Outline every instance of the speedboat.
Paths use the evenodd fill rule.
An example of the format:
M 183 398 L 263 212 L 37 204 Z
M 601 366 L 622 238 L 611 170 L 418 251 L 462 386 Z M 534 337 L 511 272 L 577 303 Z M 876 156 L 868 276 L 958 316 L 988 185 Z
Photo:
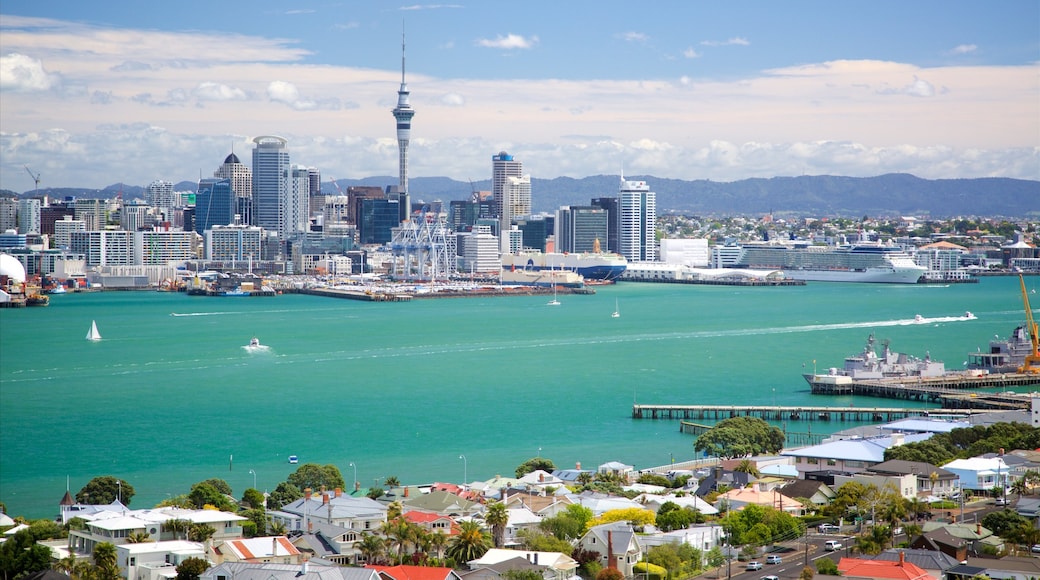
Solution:
M 261 346 L 258 338 L 256 337 L 252 337 L 249 342 L 249 346 L 252 347 L 257 347 Z
M 293 464 L 297 464 L 298 462 L 298 457 L 295 455 L 290 455 L 288 458 L 288 463 Z
M 968 311 L 966 311 L 964 315 L 964 318 L 969 320 L 976 319 L 976 317 L 972 312 Z
M 926 321 L 925 320 L 920 314 L 916 314 L 914 317 L 914 323 L 923 323 Z

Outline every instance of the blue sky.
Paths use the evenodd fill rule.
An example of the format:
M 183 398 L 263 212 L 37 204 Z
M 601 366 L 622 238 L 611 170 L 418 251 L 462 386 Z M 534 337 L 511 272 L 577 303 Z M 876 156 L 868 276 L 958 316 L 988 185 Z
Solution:
M 377 2 L 90 2 L 6 0 L 0 12 L 0 188 L 27 191 L 34 185 L 23 165 L 42 173 L 41 185 L 99 187 L 119 182 L 143 185 L 157 178 L 177 181 L 211 175 L 232 147 L 247 164 L 253 136 L 275 134 L 288 138 L 292 162 L 320 168 L 327 179 L 396 174 L 396 145 L 392 115 L 400 76 L 401 30 L 407 34 L 408 83 L 415 112 L 410 156 L 412 176 L 443 175 L 463 180 L 489 177 L 491 155 L 505 149 L 524 162 L 526 171 L 539 178 L 625 173 L 675 178 L 724 180 L 802 174 L 873 175 L 904 171 L 928 178 L 1003 176 L 1040 180 L 1040 4 L 1034 0 L 985 2 L 940 1 L 802 2 L 495 2 L 424 4 Z

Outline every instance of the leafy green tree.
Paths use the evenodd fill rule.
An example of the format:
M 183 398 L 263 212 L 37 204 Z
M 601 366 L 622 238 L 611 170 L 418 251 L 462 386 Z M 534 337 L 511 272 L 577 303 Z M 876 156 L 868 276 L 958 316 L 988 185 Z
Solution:
M 176 567 L 177 573 L 176 580 L 198 580 L 202 574 L 206 572 L 210 567 L 208 561 L 202 558 L 191 557 L 184 560 Z
M 374 500 L 385 495 L 385 491 L 381 488 L 374 487 L 370 487 L 367 493 L 366 492 L 366 497 Z
M 267 527 L 269 522 L 269 518 L 266 512 L 262 509 L 249 509 L 239 514 L 249 519 L 249 522 L 243 522 L 243 524 L 248 523 L 252 524 L 250 533 L 247 535 L 244 525 L 243 534 L 249 537 L 256 537 L 265 535 L 267 531 Z
M 458 563 L 467 562 L 479 558 L 484 555 L 491 546 L 491 539 L 489 534 L 482 529 L 480 525 L 472 521 L 462 521 L 459 527 L 459 533 L 450 541 L 447 551 L 448 557 Z
M 1020 526 L 1031 524 L 1030 520 L 1009 509 L 992 512 L 982 518 L 981 523 L 984 527 L 990 530 L 995 534 L 1003 538 L 1007 538 L 1007 533 L 1012 530 Z
M 743 459 L 734 469 L 734 471 L 746 473 L 757 478 L 761 476 L 761 474 L 754 462 L 749 459 Z
M 132 498 L 135 494 L 133 486 L 127 482 L 111 476 L 99 476 L 90 480 L 75 496 L 77 502 L 90 505 L 101 505 L 113 503 L 118 497 L 123 505 L 129 506 Z
M 689 508 L 682 508 L 673 502 L 667 502 L 660 507 L 656 516 L 656 526 L 663 531 L 673 531 L 688 528 L 691 524 L 704 522 L 705 518 L 696 510 Z
M 683 564 L 682 560 L 673 544 L 664 544 L 662 545 L 653 547 L 648 550 L 645 557 L 647 562 L 660 567 L 667 571 L 669 575 L 673 571 L 678 570 Z
M 345 487 L 345 482 L 338 468 L 330 463 L 324 466 L 313 463 L 308 463 L 299 466 L 296 471 L 288 476 L 287 481 L 298 489 L 305 489 L 309 488 L 317 490 L 324 486 L 326 490 Z
M 51 565 L 51 548 L 37 543 L 30 530 L 24 528 L 6 539 L 0 546 L 0 576 L 6 579 L 14 579 L 22 576 L 49 569 Z
M 786 438 L 781 430 L 761 419 L 753 417 L 733 417 L 719 422 L 696 439 L 695 451 L 723 458 L 735 458 L 768 453 L 778 453 L 783 447 Z
M 650 485 L 654 485 L 667 488 L 672 488 L 672 481 L 666 477 L 655 473 L 643 473 L 637 481 L 641 484 Z
M 514 569 L 512 570 L 508 570 L 498 575 L 504 580 L 544 580 L 543 576 L 539 573 L 533 570 L 528 570 Z
M 52 520 L 45 519 L 30 521 L 29 526 L 34 538 L 38 541 L 48 539 L 67 538 L 67 531 L 63 526 Z
M 210 478 L 200 483 L 207 483 L 211 485 L 218 490 L 221 494 L 229 496 L 233 496 L 234 495 L 231 487 L 226 480 L 221 479 L 217 478 Z
M 711 568 L 718 568 L 727 562 L 725 555 L 719 546 L 715 546 L 706 553 L 706 563 Z
M 535 457 L 528 460 L 518 466 L 515 471 L 516 478 L 520 478 L 529 473 L 540 470 L 552 473 L 556 468 L 551 459 L 540 457 Z
M 493 501 L 487 504 L 486 511 L 484 517 L 485 521 L 491 528 L 494 543 L 494 547 L 499 548 L 503 547 L 504 543 L 505 531 L 509 518 L 509 514 L 505 504 L 497 501 Z
M 299 487 L 287 482 L 281 482 L 268 497 L 267 505 L 267 509 L 272 510 L 278 510 L 283 506 L 302 498 L 303 494 Z
M 815 573 L 812 567 L 806 565 L 802 570 L 799 576 L 799 580 L 813 580 Z
M 213 506 L 220 510 L 233 512 L 237 510 L 237 506 L 226 496 L 219 491 L 216 487 L 209 483 L 204 481 L 193 485 L 188 495 L 189 498 L 197 509 L 201 509 L 207 505 Z
M 248 488 L 243 492 L 242 503 L 247 505 L 253 509 L 264 509 L 265 501 L 263 493 L 256 489 L 252 488 Z
M 574 548 L 569 540 L 559 538 L 553 535 L 540 530 L 520 529 L 517 533 L 517 538 L 526 550 L 544 552 L 553 552 L 570 553 Z
M 575 540 L 581 537 L 587 529 L 589 523 L 593 518 L 592 510 L 580 504 L 570 504 L 561 512 L 554 516 L 543 519 L 539 524 L 539 529 L 544 532 L 562 540 Z

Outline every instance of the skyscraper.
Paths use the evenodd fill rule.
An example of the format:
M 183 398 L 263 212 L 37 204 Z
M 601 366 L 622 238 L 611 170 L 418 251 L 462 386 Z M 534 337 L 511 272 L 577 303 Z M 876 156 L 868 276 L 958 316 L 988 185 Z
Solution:
M 513 215 L 528 215 L 530 211 L 530 180 L 527 176 L 526 181 L 522 174 L 522 163 L 506 152 L 502 151 L 498 154 L 492 156 L 492 193 L 496 215 L 499 219 L 500 250 L 504 253 L 509 253 L 508 239 L 505 234 L 510 230 Z M 523 196 L 526 196 L 527 213 L 514 213 L 514 209 L 523 203 Z M 522 198 L 514 201 L 513 197 Z
M 239 158 L 232 151 L 226 158 L 221 166 L 212 174 L 216 178 L 229 179 L 235 197 L 234 212 L 240 216 L 243 223 L 252 223 L 252 195 L 253 189 L 251 169 L 240 162 Z
M 195 218 L 195 232 L 202 234 L 216 226 L 230 225 L 233 221 L 234 201 L 234 196 L 231 179 L 207 178 L 200 181 L 196 195 Z
M 410 214 L 410 199 L 408 185 L 408 152 L 410 137 L 411 120 L 414 115 L 414 111 L 409 104 L 409 93 L 405 79 L 405 43 L 404 34 L 402 34 L 402 77 L 398 97 L 398 105 L 392 112 L 396 120 L 397 135 L 399 150 L 399 182 L 398 191 L 401 196 L 401 201 L 406 216 Z
M 618 217 L 619 253 L 631 262 L 648 261 L 656 261 L 656 194 L 650 191 L 649 187 L 645 181 L 626 181 L 622 175 L 620 186 L 618 204 Z
M 288 239 L 298 234 L 306 233 L 309 229 L 309 220 L 311 173 L 309 168 L 293 164 L 290 169 L 290 177 L 285 197 L 282 201 L 283 215 L 282 225 L 279 234 L 279 239 Z
M 608 211 L 598 207 L 588 206 L 571 206 L 563 207 L 556 212 L 556 252 L 563 252 L 586 253 L 595 251 L 598 246 L 601 250 L 608 235 Z
M 253 208 L 252 225 L 258 225 L 268 231 L 277 232 L 282 236 L 283 215 L 285 211 L 281 204 L 288 195 L 289 167 L 289 156 L 286 139 L 275 136 L 262 136 L 254 138 L 252 172 Z

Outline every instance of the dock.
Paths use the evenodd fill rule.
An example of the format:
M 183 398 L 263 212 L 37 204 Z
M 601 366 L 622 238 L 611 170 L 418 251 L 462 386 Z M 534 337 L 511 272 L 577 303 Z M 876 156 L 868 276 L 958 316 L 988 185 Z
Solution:
M 857 395 L 902 400 L 908 400 L 937 403 L 946 408 L 1002 409 L 1007 410 L 1029 408 L 1029 399 L 1008 390 L 1010 389 L 1040 385 L 1040 375 L 1012 373 L 979 375 L 948 374 L 943 376 L 908 379 L 896 378 L 869 380 L 827 380 L 835 378 L 828 375 L 815 375 L 809 382 L 812 394 L 829 395 Z M 998 389 L 1002 392 L 976 392 L 983 389 Z
M 730 418 L 747 416 L 776 421 L 790 421 L 888 422 L 911 417 L 963 417 L 982 412 L 977 409 L 954 409 L 877 407 L 869 408 L 814 406 L 748 406 L 726 405 L 680 405 L 634 404 L 632 410 L 632 419 L 678 419 L 689 420 L 694 419 L 718 421 Z

